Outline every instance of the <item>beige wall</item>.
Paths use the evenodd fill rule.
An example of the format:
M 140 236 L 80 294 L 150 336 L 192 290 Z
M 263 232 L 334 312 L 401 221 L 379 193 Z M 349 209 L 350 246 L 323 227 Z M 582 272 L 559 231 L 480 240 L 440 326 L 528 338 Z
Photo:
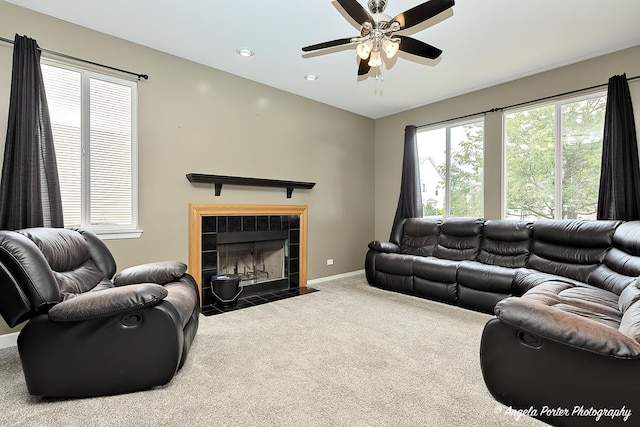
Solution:
M 395 212 L 400 186 L 404 129 L 408 125 L 424 125 L 541 98 L 605 83 L 614 75 L 625 73 L 630 77 L 640 75 L 640 46 L 625 50 L 557 69 L 428 105 L 376 120 L 375 139 L 375 239 L 388 239 Z M 485 115 L 485 217 L 491 219 L 500 218 L 503 212 L 502 169 L 502 112 L 496 112 Z M 640 123 L 640 79 L 630 82 L 636 120 Z
M 234 203 L 305 204 L 309 206 L 309 279 L 362 269 L 367 244 L 372 238 L 387 239 L 395 210 L 399 188 L 404 127 L 409 124 L 421 125 L 606 82 L 612 75 L 626 72 L 628 76 L 640 75 L 640 47 L 630 49 L 436 103 L 374 121 L 153 50 L 42 15 L 0 1 L 0 36 L 11 39 L 16 32 L 34 38 L 45 48 L 147 74 L 151 79 L 139 83 L 139 182 L 140 226 L 145 232 L 140 239 L 108 241 L 120 268 L 144 262 L 166 259 L 187 260 L 187 207 L 189 203 Z M 502 211 L 501 169 L 502 159 L 502 113 L 490 113 L 485 118 L 485 217 L 499 218 Z M 212 187 L 191 185 L 184 177 L 189 172 L 222 174 L 317 182 L 311 191 L 295 190 L 291 199 L 285 199 L 284 190 L 223 187 L 222 197 L 214 197 Z M 0 43 L 0 145 L 3 150 L 11 73 L 11 45 Z M 640 109 L 640 81 L 630 84 L 636 108 Z M 0 334 L 11 331 L 0 319 Z M 336 260 L 332 267 L 325 266 L 327 257 Z
M 0 36 L 13 39 L 15 32 L 35 38 L 41 47 L 121 68 L 149 74 L 150 80 L 139 82 L 139 223 L 144 232 L 141 238 L 106 241 L 116 258 L 119 269 L 139 263 L 168 259 L 188 261 L 188 203 L 252 203 L 309 205 L 308 279 L 313 279 L 362 269 L 367 245 L 373 234 L 373 210 L 374 120 L 319 103 L 188 61 L 39 14 L 0 1 Z M 291 199 L 287 199 L 285 190 L 225 186 L 220 197 L 214 197 L 213 186 L 191 185 L 184 176 L 191 172 L 317 182 L 313 190 L 295 190 Z M 12 45 L 0 42 L 0 147 L 3 153 L 11 76 Z M 0 321 L 0 335 L 10 330 Z M 334 265 L 326 266 L 326 258 L 334 258 Z

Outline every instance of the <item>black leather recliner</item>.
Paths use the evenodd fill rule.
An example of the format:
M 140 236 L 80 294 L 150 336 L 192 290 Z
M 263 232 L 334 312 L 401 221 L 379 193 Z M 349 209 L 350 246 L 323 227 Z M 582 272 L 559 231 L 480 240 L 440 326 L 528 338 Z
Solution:
M 186 271 L 186 265 L 178 262 L 159 262 L 128 268 L 115 275 L 117 265 L 106 245 L 92 232 L 84 229 L 33 228 L 13 231 L 0 231 L 0 313 L 10 327 L 29 320 L 18 336 L 18 348 L 29 394 L 52 397 L 82 397 L 117 394 L 150 388 L 168 383 L 183 365 L 198 327 L 199 297 L 195 281 Z

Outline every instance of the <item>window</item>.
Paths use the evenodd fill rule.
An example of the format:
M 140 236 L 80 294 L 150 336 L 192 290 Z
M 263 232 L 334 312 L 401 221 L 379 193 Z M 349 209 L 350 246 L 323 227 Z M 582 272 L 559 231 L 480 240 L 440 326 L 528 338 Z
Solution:
M 484 124 L 482 119 L 469 122 L 461 123 L 448 126 L 427 128 L 419 130 L 417 136 L 420 171 L 422 186 L 423 215 L 462 216 L 483 217 L 483 166 Z
M 596 218 L 606 100 L 606 94 L 597 94 L 505 113 L 505 158 L 506 218 L 533 220 L 540 218 L 574 218 L 592 219 Z
M 137 101 L 137 87 L 135 82 L 116 78 L 48 61 L 43 61 L 42 69 L 50 114 L 57 160 L 63 207 L 65 227 L 75 226 L 88 228 L 106 237 L 139 237 L 137 229 L 136 135 Z

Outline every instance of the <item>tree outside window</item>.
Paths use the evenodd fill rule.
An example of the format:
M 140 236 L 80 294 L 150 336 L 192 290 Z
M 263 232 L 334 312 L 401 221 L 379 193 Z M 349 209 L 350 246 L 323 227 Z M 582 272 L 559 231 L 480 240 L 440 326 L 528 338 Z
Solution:
M 484 124 L 482 120 L 444 126 L 428 128 L 418 131 L 418 152 L 422 185 L 423 215 L 462 216 L 483 217 L 483 168 Z
M 596 215 L 606 100 L 606 96 L 600 95 L 568 100 L 507 113 L 505 115 L 505 158 L 506 218 L 533 220 L 540 218 L 572 218 L 595 219 Z

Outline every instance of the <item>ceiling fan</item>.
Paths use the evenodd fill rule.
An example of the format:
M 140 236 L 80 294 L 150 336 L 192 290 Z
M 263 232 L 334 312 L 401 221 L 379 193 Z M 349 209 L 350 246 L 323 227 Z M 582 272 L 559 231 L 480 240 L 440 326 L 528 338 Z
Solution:
M 305 52 L 309 52 L 352 43 L 358 43 L 356 49 L 359 59 L 358 76 L 366 75 L 372 67 L 379 67 L 382 63 L 381 51 L 384 52 L 387 58 L 393 58 L 399 50 L 414 55 L 430 59 L 437 59 L 442 52 L 440 49 L 410 37 L 396 34 L 395 33 L 417 25 L 443 12 L 454 5 L 454 0 L 431 0 L 410 9 L 392 18 L 382 12 L 386 9 L 387 0 L 368 0 L 369 13 L 355 0 L 336 0 L 342 7 L 361 27 L 360 36 L 335 40 L 308 46 L 301 48 Z

